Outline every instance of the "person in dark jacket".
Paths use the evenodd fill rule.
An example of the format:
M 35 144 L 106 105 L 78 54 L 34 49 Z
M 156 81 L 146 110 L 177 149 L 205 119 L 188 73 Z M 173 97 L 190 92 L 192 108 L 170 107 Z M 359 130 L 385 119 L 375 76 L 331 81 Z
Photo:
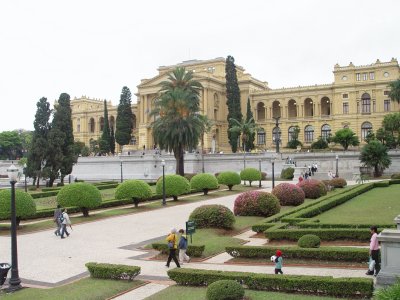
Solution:
M 187 236 L 183 233 L 185 233 L 183 229 L 180 229 L 179 232 L 181 234 L 178 246 L 179 250 L 179 262 L 182 264 L 185 262 L 183 261 L 190 262 L 190 258 L 186 253 L 188 245 Z
M 62 211 L 60 205 L 57 205 L 57 207 L 55 211 L 54 210 L 54 215 L 53 220 L 56 224 L 57 228 L 54 232 L 55 235 L 58 236 L 61 234 L 61 226 L 62 226 L 61 222 L 60 217 L 62 213 Z

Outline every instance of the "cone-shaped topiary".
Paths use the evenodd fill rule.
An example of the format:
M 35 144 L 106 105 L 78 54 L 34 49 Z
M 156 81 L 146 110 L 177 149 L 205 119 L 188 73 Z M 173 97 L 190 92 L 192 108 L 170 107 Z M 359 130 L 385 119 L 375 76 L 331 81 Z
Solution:
M 235 221 L 235 218 L 232 212 L 226 207 L 222 205 L 212 204 L 214 205 L 205 205 L 198 207 L 190 214 L 189 219 L 191 221 L 195 221 L 196 227 L 199 228 L 203 228 L 208 227 L 229 229 L 233 228 L 233 225 Z
M 102 197 L 100 191 L 94 185 L 82 182 L 80 183 L 75 183 L 62 187 L 57 195 L 57 200 L 58 204 L 64 207 L 68 207 L 75 206 L 80 208 L 82 212 L 85 217 L 89 216 L 89 209 L 97 207 L 102 203 Z
M 319 248 L 320 246 L 321 241 L 319 237 L 316 235 L 310 234 L 306 234 L 299 238 L 298 242 L 298 246 L 302 248 Z
M 241 194 L 235 199 L 234 208 L 234 214 L 242 216 L 262 216 L 267 217 L 273 215 L 280 212 L 280 206 L 278 198 L 270 193 L 266 192 L 253 191 L 249 191 Z
M 205 196 L 206 195 L 208 194 L 209 189 L 214 189 L 218 188 L 218 182 L 215 176 L 211 174 L 203 173 L 205 174 L 198 174 L 192 177 L 190 181 L 191 189 L 196 190 L 202 190 Z
M 18 227 L 21 219 L 22 218 L 28 217 L 36 214 L 36 204 L 34 200 L 31 195 L 20 190 L 16 189 L 15 192 L 16 217 L 17 225 Z M 0 190 L 0 218 L 7 219 L 11 217 L 11 189 Z
M 338 178 L 340 177 L 331 179 L 329 183 L 330 185 L 331 186 L 335 188 L 345 188 L 343 187 L 347 186 L 347 181 L 343 178 Z
M 206 296 L 207 300 L 239 300 L 243 299 L 245 292 L 243 287 L 237 281 L 231 280 L 219 280 L 212 283 L 208 286 Z
M 261 180 L 261 172 L 258 170 L 254 168 L 247 168 L 243 170 L 242 170 L 240 174 L 241 179 L 245 181 L 249 181 L 250 187 L 252 182 L 253 181 L 257 181 Z
M 138 207 L 138 204 L 140 200 L 147 199 L 151 197 L 153 193 L 148 183 L 145 182 L 141 180 L 127 180 L 120 184 L 116 189 L 115 194 L 115 198 L 118 199 L 132 199 L 135 205 L 135 207 Z
M 229 190 L 232 190 L 233 185 L 237 185 L 241 184 L 241 178 L 239 174 L 235 172 L 229 171 L 224 171 L 226 172 L 222 172 L 217 175 L 217 179 L 219 184 L 223 184 L 228 186 Z
M 272 194 L 276 196 L 279 200 L 280 204 L 283 206 L 296 206 L 301 204 L 304 203 L 305 198 L 305 194 L 303 190 L 298 186 L 293 184 L 287 183 L 282 183 L 278 185 L 272 190 Z
M 190 185 L 189 181 L 185 178 L 179 175 L 166 175 L 165 178 L 165 186 L 166 196 L 172 196 L 175 202 L 176 201 L 178 200 L 178 196 L 190 192 Z M 157 182 L 156 186 L 156 190 L 157 194 L 162 194 L 163 181 L 161 176 Z
M 312 199 L 316 199 L 327 194 L 327 190 L 325 184 L 320 181 L 313 179 L 307 179 L 309 180 L 304 180 L 298 183 L 297 185 L 304 191 L 306 199 L 307 198 Z

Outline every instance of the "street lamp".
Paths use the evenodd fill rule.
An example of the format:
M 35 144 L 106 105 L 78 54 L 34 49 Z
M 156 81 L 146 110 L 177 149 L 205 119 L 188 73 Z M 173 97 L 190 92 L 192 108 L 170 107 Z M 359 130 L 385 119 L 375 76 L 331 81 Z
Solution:
M 16 215 L 15 192 L 15 185 L 17 181 L 18 177 L 18 167 L 17 169 L 13 163 L 7 170 L 7 174 L 10 181 L 11 187 L 11 254 L 12 258 L 11 277 L 9 281 L 9 291 L 15 291 L 21 288 L 21 281 L 19 277 L 18 265 L 17 248 L 17 234 Z
M 279 145 L 280 141 L 279 132 L 279 121 L 280 117 L 273 117 L 275 120 L 275 137 L 276 149 L 276 153 L 279 153 Z
M 272 188 L 276 187 L 275 186 L 274 166 L 275 162 L 275 158 L 273 157 L 271 158 L 272 170 Z
M 24 178 L 25 183 L 24 181 L 25 185 L 25 192 L 27 192 L 27 177 L 26 179 L 27 173 L 27 164 L 25 163 L 24 162 L 23 169 L 25 180 Z
M 340 156 L 336 155 L 336 172 L 335 177 L 338 178 L 339 177 L 338 168 L 338 163 L 339 157 Z
M 259 186 L 261 189 L 261 181 L 262 177 L 261 170 L 261 159 L 259 159 L 259 167 L 260 177 L 261 175 L 259 182 Z
M 165 162 L 164 158 L 161 162 L 162 168 L 162 195 L 163 193 L 162 198 L 163 196 L 162 201 L 162 205 L 165 206 L 166 206 L 166 200 L 165 183 Z
M 122 184 L 123 180 L 123 167 L 122 167 L 123 165 L 121 156 L 119 153 L 120 167 L 120 181 Z

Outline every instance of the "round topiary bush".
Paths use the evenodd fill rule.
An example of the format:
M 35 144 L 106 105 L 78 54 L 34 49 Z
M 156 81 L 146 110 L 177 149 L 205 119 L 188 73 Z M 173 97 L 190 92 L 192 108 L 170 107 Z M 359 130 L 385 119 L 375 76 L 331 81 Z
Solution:
M 189 181 L 185 178 L 179 175 L 166 175 L 165 178 L 165 186 L 166 196 L 170 197 L 172 196 L 175 202 L 178 200 L 178 196 L 190 192 L 190 185 Z M 157 180 L 156 189 L 157 194 L 162 194 L 163 184 L 162 176 Z
M 132 199 L 135 205 L 135 207 L 138 207 L 138 204 L 140 200 L 147 199 L 151 197 L 153 193 L 148 183 L 145 182 L 141 180 L 127 180 L 120 184 L 116 189 L 115 194 L 115 198 L 118 199 Z
M 197 228 L 204 228 L 209 227 L 229 229 L 233 228 L 233 225 L 235 221 L 235 218 L 231 210 L 226 207 L 222 205 L 212 204 L 214 205 L 204 205 L 197 208 L 189 215 L 189 220 L 195 222 Z
M 80 208 L 82 212 L 85 217 L 89 216 L 89 209 L 91 209 L 100 206 L 102 201 L 102 197 L 100 192 L 97 187 L 92 184 L 81 182 L 70 184 L 62 187 L 57 195 L 57 203 L 63 207 L 68 207 L 75 206 Z
M 280 177 L 283 179 L 292 180 L 294 177 L 294 173 L 295 169 L 290 167 L 288 168 L 282 169 Z
M 202 190 L 205 196 L 208 194 L 209 189 L 214 189 L 218 188 L 218 181 L 217 179 L 214 175 L 205 173 L 203 174 L 198 174 L 192 177 L 190 181 L 191 188 L 195 190 Z
M 16 215 L 17 227 L 19 225 L 21 218 L 24 218 L 35 215 L 36 211 L 36 204 L 34 200 L 31 195 L 20 190 L 16 189 L 15 194 Z M 11 189 L 0 190 L 0 218 L 7 219 L 11 217 Z
M 327 190 L 325 184 L 320 181 L 313 179 L 307 179 L 309 180 L 304 180 L 298 183 L 297 185 L 304 191 L 306 199 L 307 198 L 312 199 L 316 199 L 322 196 L 327 194 Z
M 395 173 L 391 175 L 391 179 L 400 179 L 400 173 Z
M 343 178 L 334 178 L 332 179 L 331 179 L 329 184 L 331 184 L 329 185 L 335 188 L 345 188 L 343 187 L 347 186 L 347 181 Z
M 241 184 L 241 178 L 239 174 L 235 172 L 230 171 L 226 171 L 224 172 L 219 173 L 216 176 L 219 184 L 223 184 L 228 186 L 229 190 L 232 190 L 233 185 L 237 185 Z
M 272 190 L 272 194 L 276 196 L 279 199 L 280 205 L 285 206 L 297 206 L 303 203 L 304 203 L 305 198 L 305 194 L 303 190 L 298 186 L 293 184 L 287 183 L 282 183 L 278 185 Z
M 257 181 L 261 180 L 261 172 L 258 170 L 254 168 L 246 168 L 240 172 L 240 176 L 242 180 L 247 181 L 249 181 L 250 187 L 252 182 L 253 181 Z
M 206 300 L 239 300 L 243 299 L 245 293 L 244 289 L 237 281 L 231 280 L 220 280 L 212 283 L 208 286 L 206 296 Z
M 249 191 L 241 194 L 235 199 L 234 206 L 234 214 L 242 216 L 262 216 L 267 217 L 273 215 L 280 212 L 280 206 L 278 198 L 270 193 L 266 192 L 253 191 Z
M 311 234 L 307 234 L 299 238 L 298 242 L 298 246 L 302 248 L 319 248 L 320 246 L 321 241 L 319 237 L 316 235 Z

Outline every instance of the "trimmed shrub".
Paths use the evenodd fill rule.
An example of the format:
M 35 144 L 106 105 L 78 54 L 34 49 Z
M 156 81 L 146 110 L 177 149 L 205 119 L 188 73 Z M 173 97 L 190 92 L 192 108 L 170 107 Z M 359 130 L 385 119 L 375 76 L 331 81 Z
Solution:
M 303 203 L 304 203 L 305 198 L 305 194 L 303 190 L 298 186 L 293 184 L 286 183 L 282 183 L 278 185 L 272 190 L 272 194 L 276 196 L 279 199 L 280 205 L 285 206 L 297 206 Z
M 206 298 L 208 300 L 239 300 L 243 299 L 245 293 L 244 289 L 241 284 L 236 281 L 232 280 L 220 280 L 210 284 L 207 289 Z
M 190 181 L 191 188 L 195 190 L 202 190 L 205 196 L 206 195 L 208 194 L 209 189 L 214 189 L 218 188 L 218 181 L 215 176 L 211 174 L 204 173 L 202 174 L 198 174 L 192 177 Z
M 335 188 L 345 188 L 343 187 L 347 186 L 347 181 L 343 178 L 334 178 L 330 180 L 329 185 Z
M 86 183 L 82 182 L 78 182 L 65 186 L 58 192 L 57 197 L 57 203 L 63 207 L 75 206 L 80 208 L 82 212 L 85 217 L 89 216 L 89 209 L 95 208 L 101 205 L 102 199 L 101 193 L 96 187 L 91 184 Z
M 17 226 L 19 225 L 21 218 L 25 218 L 36 214 L 36 204 L 33 199 L 31 195 L 20 190 L 16 188 L 15 193 L 16 216 Z M 11 189 L 0 190 L 0 219 L 9 219 L 11 216 Z
M 242 216 L 262 216 L 266 217 L 271 216 L 279 212 L 280 210 L 279 200 L 273 195 L 267 192 L 250 191 L 241 194 L 235 199 L 234 206 L 234 214 Z
M 190 185 L 189 181 L 185 178 L 179 175 L 166 175 L 165 178 L 165 188 L 166 196 L 169 197 L 173 197 L 174 201 L 178 201 L 178 196 L 190 192 Z M 163 183 L 162 176 L 157 182 L 156 186 L 156 190 L 157 194 L 162 194 Z
M 298 240 L 298 246 L 301 248 L 319 248 L 320 246 L 321 241 L 319 237 L 316 235 L 311 234 L 307 234 L 303 236 Z
M 395 173 L 391 175 L 391 179 L 400 179 L 400 173 Z
M 48 197 L 55 196 L 58 194 L 59 190 L 54 190 L 56 191 L 40 192 L 36 193 L 32 193 L 31 195 L 33 199 Z M 59 189 L 61 189 L 60 187 Z
M 140 274 L 141 268 L 137 266 L 124 265 L 116 264 L 100 263 L 90 262 L 85 265 L 87 267 L 91 277 L 96 278 L 104 279 L 123 280 L 127 280 L 132 281 L 136 276 Z
M 280 179 L 292 180 L 294 177 L 294 173 L 295 169 L 290 167 L 288 168 L 282 169 L 280 177 L 282 178 Z
M 201 257 L 204 251 L 205 247 L 205 245 L 188 245 L 187 251 L 187 255 L 195 257 Z M 169 249 L 167 244 L 165 243 L 152 243 L 152 248 L 158 251 L 159 251 L 163 254 L 167 254 L 169 253 Z
M 304 191 L 306 199 L 307 198 L 312 199 L 316 199 L 327 194 L 327 191 L 325 186 L 321 181 L 313 179 L 307 179 L 309 180 L 304 180 L 298 183 L 297 185 Z
M 246 168 L 240 172 L 240 176 L 242 180 L 247 181 L 249 181 L 250 187 L 252 182 L 253 181 L 257 181 L 261 180 L 261 172 L 258 170 L 254 168 Z
M 36 191 L 37 189 L 37 187 L 35 186 L 28 186 L 28 191 Z
M 229 171 L 225 171 L 227 172 L 216 173 L 216 176 L 219 184 L 223 184 L 228 186 L 229 190 L 232 190 L 233 185 L 237 185 L 241 184 L 241 178 L 239 174 L 235 172 Z
M 145 182 L 141 180 L 127 180 L 120 184 L 116 189 L 115 194 L 115 198 L 119 200 L 124 199 L 132 199 L 134 203 L 135 207 L 138 207 L 138 204 L 141 200 L 150 198 L 153 194 L 151 189 L 149 185 Z
M 199 228 L 212 227 L 217 228 L 232 229 L 235 222 L 235 218 L 232 212 L 226 206 L 220 205 L 215 204 L 213 205 L 204 205 L 197 208 L 190 214 L 189 219 L 191 221 L 195 221 L 196 227 Z

